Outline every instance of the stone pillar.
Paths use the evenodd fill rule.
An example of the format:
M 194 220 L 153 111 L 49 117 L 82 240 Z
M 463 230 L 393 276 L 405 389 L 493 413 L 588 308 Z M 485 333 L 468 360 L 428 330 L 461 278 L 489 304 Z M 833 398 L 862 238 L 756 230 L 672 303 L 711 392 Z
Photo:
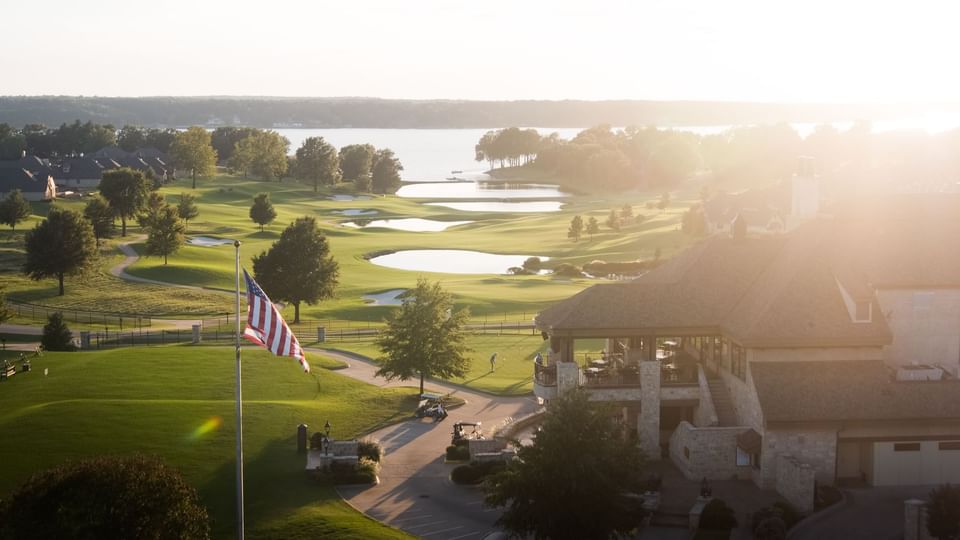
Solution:
M 200 344 L 202 339 L 201 334 L 201 325 L 195 323 L 192 327 L 192 344 Z
M 579 366 L 574 362 L 560 362 L 556 364 L 557 374 L 557 385 L 558 395 L 561 396 L 567 392 L 578 388 L 580 384 L 581 371 Z
M 918 499 L 909 499 L 904 502 L 904 540 L 921 540 L 927 538 L 924 520 L 922 518 L 922 511 L 925 501 Z
M 87 350 L 91 348 L 91 331 L 81 331 L 80 333 L 81 349 Z
M 639 362 L 641 393 L 641 407 L 639 415 L 637 428 L 640 445 L 648 460 L 659 460 L 661 456 L 659 436 L 660 436 L 660 389 L 661 383 L 659 362 L 643 361 Z
M 325 342 L 325 327 L 320 326 L 322 327 L 317 327 L 317 341 L 321 343 Z

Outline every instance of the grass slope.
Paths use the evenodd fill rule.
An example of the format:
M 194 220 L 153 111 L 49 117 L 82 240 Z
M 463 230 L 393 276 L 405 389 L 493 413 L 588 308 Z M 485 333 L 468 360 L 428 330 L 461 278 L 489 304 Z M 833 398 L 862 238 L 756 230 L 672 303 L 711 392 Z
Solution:
M 222 539 L 234 536 L 234 361 L 232 348 L 182 346 L 129 349 L 83 353 L 49 353 L 33 361 L 34 372 L 17 375 L 0 386 L 0 495 L 7 492 L 34 472 L 72 458 L 96 454 L 127 454 L 135 452 L 158 454 L 181 469 L 188 481 L 197 487 L 212 516 L 215 536 Z M 304 422 L 316 429 L 329 419 L 335 437 L 350 438 L 408 416 L 416 403 L 415 389 L 380 389 L 322 369 L 304 375 L 293 360 L 275 358 L 260 350 L 244 349 L 244 437 L 247 527 L 249 538 L 408 538 L 402 533 L 383 526 L 353 511 L 338 498 L 330 486 L 321 485 L 304 472 L 304 457 L 295 453 L 295 426 Z M 207 422 L 216 427 L 204 433 L 201 427 Z M 314 364 L 323 364 L 317 355 L 309 355 Z

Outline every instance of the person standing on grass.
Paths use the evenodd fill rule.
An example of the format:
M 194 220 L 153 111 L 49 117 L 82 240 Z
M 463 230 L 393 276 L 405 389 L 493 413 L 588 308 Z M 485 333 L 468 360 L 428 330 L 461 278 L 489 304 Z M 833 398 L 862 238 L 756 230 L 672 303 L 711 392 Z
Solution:
M 490 360 L 490 371 L 491 373 L 495 371 L 497 355 L 496 351 L 491 355 Z

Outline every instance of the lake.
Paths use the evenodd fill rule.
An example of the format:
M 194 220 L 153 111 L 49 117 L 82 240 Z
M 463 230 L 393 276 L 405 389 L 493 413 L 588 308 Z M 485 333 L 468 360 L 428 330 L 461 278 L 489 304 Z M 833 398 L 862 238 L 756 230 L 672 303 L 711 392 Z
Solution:
M 415 198 L 458 199 L 545 199 L 565 197 L 569 195 L 559 190 L 559 186 L 550 184 L 517 184 L 494 182 L 463 182 L 450 181 L 444 182 L 410 183 L 403 186 L 396 192 L 399 197 Z
M 511 213 L 534 213 L 555 212 L 561 209 L 562 203 L 558 201 L 503 202 L 499 201 L 493 201 L 489 202 L 443 202 L 425 203 L 426 205 L 439 206 L 453 209 L 461 211 L 482 212 Z
M 454 226 L 472 223 L 472 221 L 443 221 L 415 218 L 401 218 L 399 219 L 388 219 L 357 222 L 345 222 L 341 224 L 347 227 L 358 228 L 385 228 L 411 232 L 440 232 Z

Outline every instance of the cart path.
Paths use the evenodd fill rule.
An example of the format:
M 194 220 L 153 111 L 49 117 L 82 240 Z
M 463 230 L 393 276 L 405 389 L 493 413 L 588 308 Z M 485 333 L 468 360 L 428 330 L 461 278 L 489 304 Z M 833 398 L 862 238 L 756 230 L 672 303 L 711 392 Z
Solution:
M 225 292 L 220 290 L 179 284 L 144 278 L 132 275 L 126 272 L 127 268 L 139 260 L 140 256 L 132 246 L 132 244 L 143 241 L 146 237 L 144 234 L 131 237 L 124 242 L 117 244 L 117 248 L 122 252 L 125 258 L 110 269 L 110 274 L 123 280 L 144 283 L 195 290 L 212 290 L 218 292 Z
M 448 478 L 454 465 L 444 463 L 444 451 L 450 440 L 453 422 L 481 420 L 486 433 L 506 420 L 532 413 L 539 408 L 533 396 L 501 397 L 481 393 L 438 380 L 429 380 L 426 387 L 442 390 L 467 401 L 464 406 L 451 410 L 447 419 L 438 423 L 428 420 L 412 419 L 374 432 L 369 436 L 382 444 L 385 454 L 381 469 L 379 485 L 368 487 L 342 487 L 337 489 L 343 499 L 360 511 L 377 520 L 422 538 L 456 540 L 479 539 L 495 529 L 494 523 L 500 514 L 499 510 L 483 508 L 483 494 L 480 488 L 454 485 Z M 337 372 L 367 383 L 382 387 L 409 386 L 417 381 L 388 381 L 375 375 L 377 367 L 372 361 L 357 355 L 324 350 L 323 354 L 347 363 L 348 367 Z

